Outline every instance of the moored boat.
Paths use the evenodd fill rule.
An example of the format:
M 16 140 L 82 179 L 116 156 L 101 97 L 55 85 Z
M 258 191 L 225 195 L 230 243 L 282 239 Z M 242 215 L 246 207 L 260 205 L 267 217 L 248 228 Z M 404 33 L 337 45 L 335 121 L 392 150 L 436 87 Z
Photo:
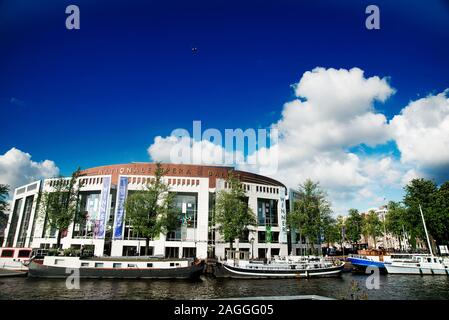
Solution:
M 32 252 L 32 248 L 20 248 L 8 247 L 0 248 L 0 276 L 26 275 L 28 268 L 26 265 L 30 258 Z
M 243 278 L 251 278 L 255 279 L 264 278 L 303 278 L 316 277 L 339 276 L 344 268 L 344 261 L 327 261 L 322 258 L 306 259 L 292 259 L 287 258 L 284 260 L 277 260 L 265 262 L 261 261 L 239 260 L 227 260 L 222 262 L 218 262 L 215 268 L 214 273 L 216 277 Z
M 401 260 L 397 260 L 385 265 L 386 269 L 389 274 L 406 274 L 429 275 L 449 275 L 449 265 L 448 261 L 442 258 L 431 255 L 416 255 L 409 259 Z
M 53 256 L 47 256 L 42 259 L 35 259 L 30 262 L 28 275 L 32 277 L 53 278 L 65 278 L 77 271 L 80 278 L 115 278 L 138 279 L 190 279 L 197 278 L 203 273 L 204 265 L 202 261 L 190 259 L 171 259 L 144 257 L 100 257 L 88 258 Z
M 413 255 L 411 259 L 401 259 L 397 260 L 385 265 L 386 269 L 389 274 L 405 274 L 428 275 L 449 275 L 449 262 L 448 258 L 439 257 L 434 255 L 433 252 L 422 209 L 420 204 L 419 208 L 428 245 L 428 249 L 430 254 L 426 255 Z

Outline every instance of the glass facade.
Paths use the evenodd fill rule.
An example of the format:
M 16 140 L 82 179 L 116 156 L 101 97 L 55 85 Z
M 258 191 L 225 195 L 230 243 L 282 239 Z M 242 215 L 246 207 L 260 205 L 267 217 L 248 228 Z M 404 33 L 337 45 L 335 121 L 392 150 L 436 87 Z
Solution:
M 20 227 L 19 236 L 17 242 L 17 247 L 24 247 L 27 235 L 33 204 L 34 196 L 32 195 L 33 196 L 28 196 L 25 200 L 25 207 Z
M 191 240 L 195 239 L 189 239 L 188 232 L 188 228 L 197 228 L 197 193 L 177 193 L 175 197 L 175 206 L 178 211 L 178 216 L 179 226 L 176 230 L 172 231 L 167 234 L 166 240 L 170 241 Z
M 262 226 L 265 225 L 277 226 L 278 224 L 278 200 L 258 198 L 258 224 Z
M 16 233 L 17 225 L 23 202 L 23 199 L 17 199 L 15 202 L 13 210 L 11 223 L 9 229 L 6 245 L 7 247 L 11 247 L 13 246 L 14 238 Z
M 80 209 L 74 223 L 73 238 L 86 238 L 90 239 L 94 238 L 98 230 L 99 220 L 100 194 L 100 192 L 84 192 L 80 194 Z

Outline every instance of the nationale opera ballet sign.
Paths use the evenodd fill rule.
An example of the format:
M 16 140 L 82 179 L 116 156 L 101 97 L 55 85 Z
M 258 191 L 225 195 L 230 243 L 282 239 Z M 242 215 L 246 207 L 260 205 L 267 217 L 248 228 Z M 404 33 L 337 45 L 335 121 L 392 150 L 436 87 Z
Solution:
M 166 175 L 185 176 L 208 177 L 212 177 L 225 178 L 227 175 L 227 171 L 232 168 L 206 168 L 203 166 L 186 166 L 184 167 L 179 165 L 175 167 L 165 166 L 164 165 L 164 169 L 167 170 Z M 95 172 L 88 170 L 85 171 L 90 174 L 103 175 L 115 174 L 124 175 L 149 175 L 154 174 L 156 167 L 152 165 L 143 165 L 141 166 L 126 166 L 114 167 L 98 168 Z

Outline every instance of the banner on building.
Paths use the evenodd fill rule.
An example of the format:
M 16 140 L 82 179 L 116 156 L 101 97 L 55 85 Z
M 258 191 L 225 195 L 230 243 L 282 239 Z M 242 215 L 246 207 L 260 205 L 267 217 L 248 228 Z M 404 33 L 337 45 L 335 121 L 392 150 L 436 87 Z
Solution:
M 109 216 L 107 213 L 109 200 L 109 196 L 111 184 L 111 178 L 112 177 L 108 176 L 103 178 L 103 183 L 100 198 L 100 203 L 98 223 L 96 231 L 97 231 L 96 236 L 97 239 L 104 239 L 105 235 L 105 231 L 107 223 Z
M 280 198 L 280 228 L 279 243 L 287 243 L 287 220 L 286 199 L 285 190 L 284 188 L 280 188 L 279 192 Z
M 124 226 L 125 203 L 127 191 L 128 181 L 128 177 L 119 177 L 119 183 L 117 192 L 116 209 L 114 219 L 113 239 L 115 240 L 123 238 L 123 230 L 124 232 L 123 224 Z
M 270 243 L 272 242 L 272 238 L 271 225 L 267 225 L 266 228 L 266 240 L 265 238 L 266 243 Z

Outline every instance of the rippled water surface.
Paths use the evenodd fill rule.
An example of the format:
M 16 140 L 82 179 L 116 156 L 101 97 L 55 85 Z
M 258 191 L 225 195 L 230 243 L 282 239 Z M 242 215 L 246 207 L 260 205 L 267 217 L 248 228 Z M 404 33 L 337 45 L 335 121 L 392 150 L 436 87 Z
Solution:
M 203 276 L 198 280 L 194 281 L 144 280 L 81 280 L 80 289 L 68 290 L 64 279 L 36 279 L 23 277 L 9 278 L 0 278 L 0 299 L 210 299 L 236 297 L 276 296 L 301 295 L 318 295 L 340 299 L 349 299 L 354 291 L 354 283 L 360 289 L 357 293 L 359 297 L 365 296 L 369 299 L 449 299 L 449 277 L 443 276 L 380 275 L 380 289 L 368 290 L 365 283 L 368 276 L 344 273 L 340 278 L 291 279 L 261 280 L 249 280 L 219 279 Z

